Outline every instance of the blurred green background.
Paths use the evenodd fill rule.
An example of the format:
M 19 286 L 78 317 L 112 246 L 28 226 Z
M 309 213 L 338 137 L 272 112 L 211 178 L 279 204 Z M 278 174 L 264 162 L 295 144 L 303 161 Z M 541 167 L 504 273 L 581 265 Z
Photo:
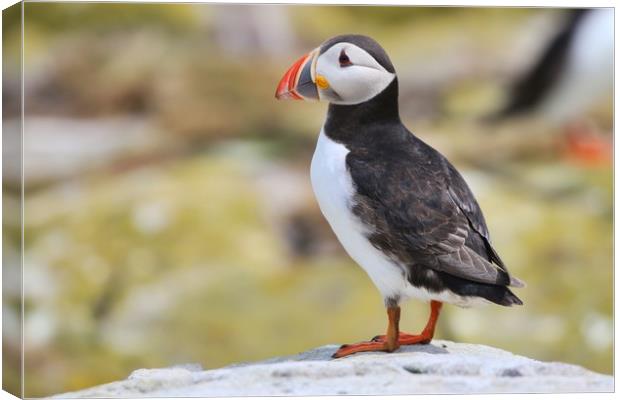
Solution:
M 25 322 L 25 396 L 44 396 L 124 378 L 133 370 L 199 362 L 205 368 L 293 353 L 329 343 L 351 343 L 383 332 L 386 324 L 382 300 L 365 273 L 346 256 L 320 214 L 311 191 L 308 172 L 314 145 L 326 111 L 325 103 L 275 102 L 275 86 L 292 61 L 333 35 L 352 32 L 374 36 L 390 54 L 400 79 L 402 116 L 409 128 L 448 157 L 462 172 L 482 205 L 496 248 L 512 272 L 529 284 L 517 292 L 526 305 L 510 309 L 494 306 L 472 309 L 445 307 L 436 338 L 487 344 L 539 359 L 577 363 L 599 372 L 612 373 L 612 162 L 585 162 L 567 155 L 562 128 L 531 117 L 491 126 L 480 123 L 480 117 L 498 108 L 511 81 L 531 64 L 560 24 L 564 9 L 452 8 L 230 5 L 25 3 Z M 8 345 L 4 356 L 19 360 L 18 290 L 4 294 Z M 609 140 L 612 130 L 611 95 L 579 118 L 592 132 Z M 403 310 L 402 330 L 420 330 L 427 319 L 427 305 L 412 300 Z M 19 240 L 19 226 L 5 214 L 4 256 L 20 259 L 11 249 Z M 5 96 L 19 95 L 18 64 L 5 67 Z M 19 46 L 19 26 L 5 20 L 4 46 Z M 5 196 L 17 195 L 18 173 L 4 183 Z M 18 387 L 18 375 L 7 374 L 5 386 Z M 18 121 L 17 109 L 5 117 Z

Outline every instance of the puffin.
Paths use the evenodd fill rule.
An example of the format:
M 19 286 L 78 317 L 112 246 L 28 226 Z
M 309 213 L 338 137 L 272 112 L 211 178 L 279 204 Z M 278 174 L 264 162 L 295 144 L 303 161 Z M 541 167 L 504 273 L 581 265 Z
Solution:
M 609 164 L 612 159 L 612 141 L 610 137 L 591 130 L 580 118 L 591 107 L 611 95 L 613 87 L 614 33 L 614 10 L 610 8 L 594 8 L 592 9 L 572 9 L 567 11 L 557 31 L 532 65 L 512 83 L 508 91 L 507 100 L 500 109 L 483 118 L 484 121 L 493 123 L 526 116 L 535 117 L 553 126 L 561 128 L 565 135 L 564 144 L 566 155 L 573 160 L 588 164 Z
M 493 121 L 530 114 L 536 114 L 554 124 L 563 124 L 578 116 L 594 103 L 611 94 L 613 85 L 614 15 L 614 8 L 596 8 L 592 9 L 572 9 L 566 12 L 558 30 L 532 65 L 511 85 L 507 102 L 489 118 Z
M 320 132 L 310 168 L 311 183 L 321 211 L 349 256 L 363 268 L 382 296 L 387 312 L 388 324 L 386 333 L 358 343 L 342 345 L 332 356 L 337 358 L 368 351 L 393 352 L 402 345 L 427 344 L 432 340 L 443 302 L 463 307 L 492 303 L 504 306 L 522 305 L 521 301 L 508 287 L 523 287 L 523 282 L 512 276 L 491 243 L 489 232 L 482 212 L 472 192 L 461 175 L 446 158 L 407 129 L 399 117 L 398 81 L 394 66 L 383 48 L 372 38 L 355 33 L 331 38 L 293 63 L 279 82 L 274 96 L 278 99 L 325 101 L 329 103 L 326 120 Z M 424 329 L 418 335 L 399 331 L 400 304 L 413 297 L 430 303 L 430 316 Z

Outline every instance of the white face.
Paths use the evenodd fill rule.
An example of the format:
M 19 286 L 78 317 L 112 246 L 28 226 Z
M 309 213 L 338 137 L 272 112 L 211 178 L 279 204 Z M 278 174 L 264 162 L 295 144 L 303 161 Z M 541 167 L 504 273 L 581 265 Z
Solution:
M 383 91 L 395 79 L 395 74 L 389 72 L 374 59 L 371 55 L 361 48 L 351 43 L 343 42 L 334 45 L 316 59 L 315 78 L 318 87 L 319 98 L 333 103 L 346 105 L 362 103 L 374 97 Z M 321 77 L 325 79 L 325 84 L 321 85 Z

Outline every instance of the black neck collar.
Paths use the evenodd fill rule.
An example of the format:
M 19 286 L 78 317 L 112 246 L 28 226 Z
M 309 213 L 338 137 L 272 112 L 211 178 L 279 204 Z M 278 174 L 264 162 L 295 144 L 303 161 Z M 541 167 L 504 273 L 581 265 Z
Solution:
M 328 109 L 327 118 L 324 127 L 325 134 L 331 139 L 344 144 L 352 144 L 357 141 L 371 139 L 368 135 L 377 135 L 376 128 L 382 128 L 394 124 L 401 124 L 398 106 L 398 84 L 396 76 L 393 81 L 379 94 L 373 98 L 365 102 L 352 105 L 344 105 L 330 104 Z

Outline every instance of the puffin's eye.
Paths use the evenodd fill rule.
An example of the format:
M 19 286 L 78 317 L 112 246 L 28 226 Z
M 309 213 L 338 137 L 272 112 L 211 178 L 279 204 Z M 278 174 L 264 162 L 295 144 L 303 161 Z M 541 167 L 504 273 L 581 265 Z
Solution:
M 339 56 L 339 62 L 341 67 L 345 67 L 348 66 L 353 65 L 343 48 Z

